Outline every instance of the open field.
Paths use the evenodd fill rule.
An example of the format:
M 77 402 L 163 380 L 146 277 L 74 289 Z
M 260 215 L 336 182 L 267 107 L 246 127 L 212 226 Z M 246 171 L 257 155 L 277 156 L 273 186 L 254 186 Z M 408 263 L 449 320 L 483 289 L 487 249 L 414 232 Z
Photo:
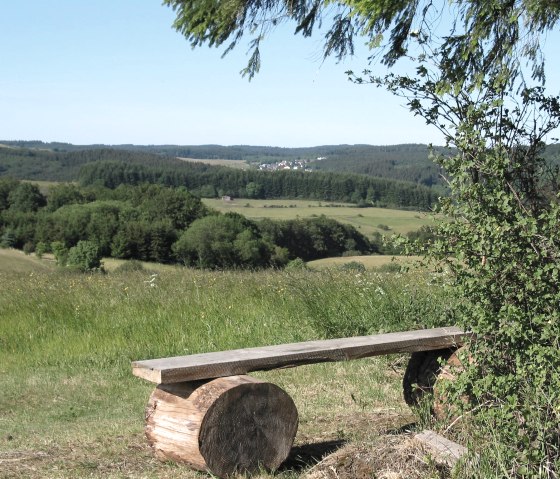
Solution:
M 6 268 L 11 262 L 0 261 L 0 389 L 0 477 L 5 478 L 193 478 L 204 477 L 183 467 L 154 460 L 143 436 L 143 411 L 153 386 L 131 375 L 129 361 L 192 353 L 431 326 L 450 322 L 444 315 L 451 302 L 427 274 L 392 275 L 371 273 L 358 274 L 339 271 L 311 272 L 307 271 L 209 272 L 177 268 L 163 269 L 154 277 L 147 271 L 85 275 L 37 266 L 33 273 Z M 397 437 L 386 434 L 416 420 L 401 398 L 401 383 L 406 357 L 398 355 L 341 363 L 313 365 L 255 374 L 284 388 L 293 398 L 300 413 L 300 424 L 292 459 L 274 477 L 303 478 L 322 455 L 347 443 L 340 451 L 354 458 L 346 465 L 369 467 L 376 455 L 372 453 L 397 442 Z M 421 468 L 419 474 L 386 477 L 440 477 Z M 345 476 L 341 472 L 342 464 L 333 464 L 340 477 L 360 477 L 350 472 Z M 396 468 L 408 463 L 406 453 Z
M 188 162 L 209 164 L 215 166 L 223 166 L 240 169 L 244 170 L 253 168 L 246 161 L 242 160 L 213 159 L 199 159 L 191 158 L 177 157 L 177 159 Z
M 335 203 L 336 206 L 329 206 L 330 203 L 306 200 L 258 200 L 238 199 L 232 202 L 225 202 L 220 199 L 203 199 L 205 204 L 222 212 L 234 211 L 256 221 L 265 218 L 282 220 L 299 218 L 305 218 L 323 215 L 334 219 L 342 223 L 350 224 L 367 236 L 377 232 L 384 234 L 391 233 L 405 233 L 416 230 L 423 226 L 431 223 L 429 215 L 424 212 L 420 212 L 378 208 L 359 208 L 350 204 Z
M 375 255 L 369 256 L 356 256 L 340 257 L 326 258 L 309 262 L 307 263 L 310 268 L 319 270 L 328 268 L 337 267 L 353 262 L 363 264 L 366 269 L 373 270 L 395 264 L 401 266 L 414 267 L 417 262 L 421 260 L 421 257 L 417 256 L 409 256 Z
M 40 260 L 33 255 L 25 255 L 22 251 L 13 249 L 6 249 L 0 248 L 0 272 L 8 274 L 13 273 L 30 273 L 41 272 L 47 270 L 51 270 L 55 267 L 54 262 L 50 262 L 45 260 Z

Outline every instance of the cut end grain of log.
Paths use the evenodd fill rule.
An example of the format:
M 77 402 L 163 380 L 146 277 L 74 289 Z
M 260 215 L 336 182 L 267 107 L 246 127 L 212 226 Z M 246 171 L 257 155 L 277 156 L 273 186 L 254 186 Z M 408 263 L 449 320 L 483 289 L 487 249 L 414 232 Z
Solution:
M 220 477 L 225 477 L 238 473 L 252 473 L 262 469 L 275 470 L 287 458 L 297 431 L 298 419 L 297 410 L 290 396 L 277 386 L 246 376 L 233 376 L 205 381 L 160 385 L 151 396 L 146 412 L 146 435 L 158 458 L 162 460 L 173 460 L 187 464 L 197 469 L 210 472 Z

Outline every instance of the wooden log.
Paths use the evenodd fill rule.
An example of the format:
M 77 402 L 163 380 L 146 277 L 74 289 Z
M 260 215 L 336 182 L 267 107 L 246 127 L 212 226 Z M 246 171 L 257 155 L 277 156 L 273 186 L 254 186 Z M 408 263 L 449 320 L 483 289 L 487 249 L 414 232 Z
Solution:
M 196 469 L 212 473 L 223 478 L 236 473 L 252 473 L 262 468 L 274 471 L 287 458 L 294 440 L 298 424 L 298 412 L 290 396 L 279 387 L 247 376 L 232 376 L 203 381 L 169 384 L 160 384 L 151 395 L 146 411 L 146 437 L 160 460 L 171 460 L 187 464 Z
M 137 361 L 132 363 L 133 374 L 137 376 L 156 383 L 171 383 L 245 374 L 252 371 L 277 369 L 321 362 L 342 361 L 395 353 L 408 353 L 455 347 L 461 344 L 468 334 L 456 327 L 448 327 L 357 337 L 314 341 L 200 354 L 185 356 Z
M 444 349 L 416 352 L 412 354 L 408 362 L 403 379 L 403 394 L 405 401 L 409 406 L 414 407 L 419 406 L 424 398 L 430 398 L 434 391 L 434 386 L 442 370 L 442 363 L 445 363 L 453 354 L 456 348 L 446 348 Z

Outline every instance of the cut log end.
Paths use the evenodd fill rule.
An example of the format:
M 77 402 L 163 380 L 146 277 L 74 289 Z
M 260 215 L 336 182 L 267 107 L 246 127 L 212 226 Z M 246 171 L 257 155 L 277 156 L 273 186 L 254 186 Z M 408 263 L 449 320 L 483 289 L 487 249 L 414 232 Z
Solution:
M 204 381 L 158 386 L 150 398 L 146 416 L 146 434 L 159 459 L 172 460 L 188 464 L 196 469 L 208 471 L 220 477 L 225 477 L 237 473 L 254 472 L 261 469 L 275 470 L 288 457 L 297 430 L 298 420 L 297 409 L 289 395 L 277 386 L 245 376 L 233 376 Z

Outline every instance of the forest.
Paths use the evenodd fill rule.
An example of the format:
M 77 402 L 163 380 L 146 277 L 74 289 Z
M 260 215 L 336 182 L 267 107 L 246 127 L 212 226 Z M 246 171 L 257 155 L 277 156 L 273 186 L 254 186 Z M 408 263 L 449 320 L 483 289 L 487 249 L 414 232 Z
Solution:
M 122 183 L 134 185 L 147 182 L 177 187 L 185 186 L 194 194 L 203 197 L 214 197 L 226 195 L 245 198 L 298 198 L 349 202 L 364 206 L 375 206 L 426 210 L 432 207 L 438 196 L 438 192 L 421 184 L 359 174 L 340 172 L 319 172 L 287 171 L 269 172 L 252 169 L 243 171 L 225 167 L 181 161 L 176 158 L 148 152 L 104 148 L 64 151 L 12 147 L 0 149 L 0 175 L 30 180 L 69 181 L 79 180 L 82 185 L 102 185 L 113 189 Z
M 1 177 L 0 182 L 0 246 L 22 249 L 27 253 L 35 252 L 39 256 L 45 253 L 53 253 L 60 264 L 68 264 L 88 269 L 99 267 L 100 258 L 106 256 L 164 263 L 175 263 L 212 269 L 282 267 L 297 258 L 306 261 L 334 256 L 369 254 L 381 251 L 381 240 L 375 245 L 353 227 L 325 217 L 276 221 L 255 222 L 235 213 L 221 214 L 208 208 L 184 187 L 173 188 L 155 184 L 122 185 L 112 189 L 97 185 L 84 187 L 63 183 L 50 188 L 47 196 L 43 195 L 36 184 Z

